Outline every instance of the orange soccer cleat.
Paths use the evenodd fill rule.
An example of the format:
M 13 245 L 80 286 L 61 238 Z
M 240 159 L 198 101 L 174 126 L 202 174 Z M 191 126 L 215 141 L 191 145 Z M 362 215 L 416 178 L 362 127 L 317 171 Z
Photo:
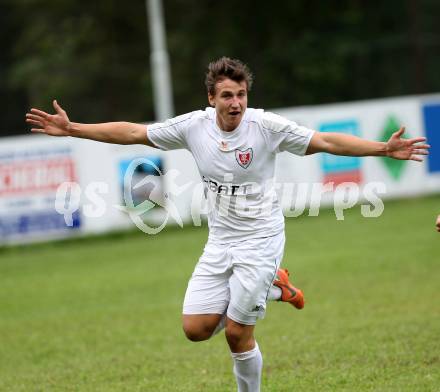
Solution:
M 304 298 L 303 294 L 301 290 L 293 286 L 289 281 L 289 273 L 287 269 L 280 268 L 277 272 L 277 276 L 273 283 L 276 286 L 280 288 L 282 292 L 281 297 L 278 301 L 288 302 L 292 304 L 296 308 L 301 310 L 304 306 Z

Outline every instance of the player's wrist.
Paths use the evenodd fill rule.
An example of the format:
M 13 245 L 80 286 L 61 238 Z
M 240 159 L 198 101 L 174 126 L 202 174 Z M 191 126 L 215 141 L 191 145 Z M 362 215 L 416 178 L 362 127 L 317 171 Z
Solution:
M 70 136 L 77 137 L 83 137 L 82 134 L 83 134 L 83 130 L 80 123 L 70 122 L 70 120 L 66 126 L 66 131 Z
M 389 157 L 391 153 L 391 149 L 389 145 L 389 142 L 378 142 L 380 143 L 379 154 L 377 155 L 382 156 Z

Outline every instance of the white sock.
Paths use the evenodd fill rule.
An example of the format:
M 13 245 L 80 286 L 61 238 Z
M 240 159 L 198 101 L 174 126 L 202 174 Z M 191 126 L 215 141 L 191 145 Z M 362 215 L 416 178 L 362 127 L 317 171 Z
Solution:
M 279 300 L 281 297 L 282 291 L 279 287 L 275 286 L 272 284 L 269 290 L 267 300 Z
M 231 353 L 234 363 L 233 371 L 236 377 L 238 388 L 238 392 L 260 392 L 261 375 L 263 362 L 262 356 L 257 343 L 255 343 L 255 348 L 249 351 L 241 353 Z
M 211 336 L 213 336 L 217 334 L 225 328 L 226 318 L 226 314 L 224 314 Z

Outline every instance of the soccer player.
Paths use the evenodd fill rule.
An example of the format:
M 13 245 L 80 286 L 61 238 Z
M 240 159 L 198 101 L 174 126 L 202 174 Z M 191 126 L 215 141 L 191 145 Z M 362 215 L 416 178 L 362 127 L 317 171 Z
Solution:
M 57 101 L 52 102 L 56 113 L 52 115 L 37 109 L 31 109 L 26 121 L 33 126 L 32 131 L 55 136 L 70 136 L 120 144 L 144 144 L 164 150 L 186 149 L 193 155 L 204 183 L 207 198 L 213 207 L 208 214 L 209 238 L 188 285 L 183 306 L 183 330 L 191 341 L 205 341 L 224 327 L 234 364 L 233 368 L 239 391 L 259 391 L 262 366 L 262 356 L 254 336 L 254 328 L 258 318 L 264 317 L 267 299 L 276 299 L 292 303 L 297 309 L 304 306 L 302 293 L 289 282 L 287 270 L 279 269 L 284 249 L 284 219 L 273 188 L 275 157 L 279 152 L 286 151 L 300 156 L 321 152 L 352 156 L 387 156 L 397 159 L 421 161 L 421 155 L 426 155 L 429 146 L 424 143 L 426 138 L 402 139 L 403 127 L 385 143 L 365 140 L 354 136 L 336 133 L 322 133 L 306 128 L 275 114 L 258 109 L 247 108 L 248 94 L 252 85 L 252 76 L 247 66 L 240 61 L 224 57 L 209 64 L 205 82 L 210 107 L 182 115 L 164 122 L 146 126 L 127 122 L 115 122 L 95 124 L 72 123 Z

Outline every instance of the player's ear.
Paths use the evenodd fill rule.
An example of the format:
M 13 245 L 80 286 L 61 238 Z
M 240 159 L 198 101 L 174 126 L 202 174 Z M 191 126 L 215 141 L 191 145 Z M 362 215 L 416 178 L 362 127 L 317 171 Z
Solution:
M 208 101 L 211 107 L 215 107 L 215 96 L 214 96 L 209 93 L 208 94 Z

